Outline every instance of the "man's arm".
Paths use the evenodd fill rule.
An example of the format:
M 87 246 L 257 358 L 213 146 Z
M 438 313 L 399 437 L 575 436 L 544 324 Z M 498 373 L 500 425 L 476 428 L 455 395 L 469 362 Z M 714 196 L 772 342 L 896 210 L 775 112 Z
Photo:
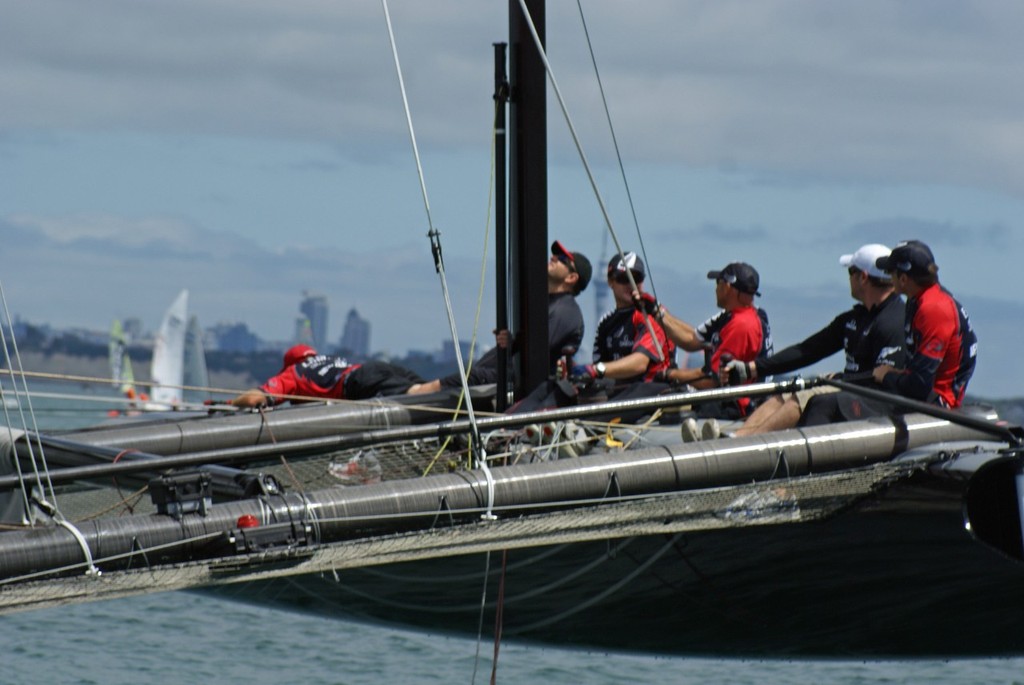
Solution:
M 230 405 L 243 408 L 252 408 L 264 406 L 269 403 L 267 395 L 261 389 L 251 389 L 242 393 L 230 401 Z
M 718 384 L 714 378 L 708 376 L 702 368 L 687 368 L 685 369 L 671 369 L 666 372 L 666 377 L 673 382 L 688 384 L 697 389 L 707 389 L 717 387 Z
M 612 361 L 604 362 L 605 370 L 604 377 L 614 379 L 629 379 L 646 373 L 649 364 L 651 360 L 647 355 L 642 352 L 633 352 L 633 353 Z
M 704 343 L 697 333 L 696 329 L 690 324 L 674 316 L 662 307 L 663 313 L 660 320 L 667 336 L 671 340 L 678 346 L 686 351 L 691 352 L 702 350 Z
M 914 318 L 913 328 L 918 334 L 914 354 L 909 358 L 906 368 L 901 371 L 888 365 L 880 365 L 873 370 L 873 378 L 886 389 L 908 398 L 924 401 L 928 401 L 934 387 L 937 372 L 958 324 L 956 311 L 949 312 L 939 305 L 919 309 Z

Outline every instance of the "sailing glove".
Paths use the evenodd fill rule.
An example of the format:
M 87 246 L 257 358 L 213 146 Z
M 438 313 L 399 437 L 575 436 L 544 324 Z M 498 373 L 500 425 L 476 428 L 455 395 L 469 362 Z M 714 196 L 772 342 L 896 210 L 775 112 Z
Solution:
M 751 363 L 733 359 L 723 366 L 720 375 L 723 381 L 727 381 L 727 385 L 740 385 L 755 378 L 755 373 Z
M 598 376 L 597 371 L 593 365 L 588 364 L 586 365 L 575 365 L 572 369 L 571 376 L 575 379 L 580 379 L 588 381 L 595 380 Z

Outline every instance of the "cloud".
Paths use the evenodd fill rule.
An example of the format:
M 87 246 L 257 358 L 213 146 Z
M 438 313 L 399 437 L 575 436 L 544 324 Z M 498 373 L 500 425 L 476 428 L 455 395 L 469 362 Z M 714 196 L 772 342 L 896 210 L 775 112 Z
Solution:
M 586 6 L 589 33 L 619 130 L 633 158 L 680 162 L 700 167 L 895 181 L 916 180 L 1001 187 L 1019 194 L 1024 190 L 1024 173 L 1017 163 L 1024 145 L 1024 89 L 1016 88 L 1024 10 L 1008 2 L 966 6 L 961 3 L 885 2 L 842 5 L 790 0 L 736 2 L 658 2 L 627 10 L 620 3 L 598 2 Z M 403 149 L 405 125 L 382 12 L 373 3 L 245 2 L 238 0 L 186 1 L 161 5 L 43 0 L 8 4 L 0 34 L 0 78 L 6 94 L 0 129 L 41 127 L 343 140 L 347 152 Z M 410 102 L 422 145 L 470 146 L 489 121 L 490 43 L 506 36 L 506 11 L 490 4 L 392 2 L 391 13 Z M 593 155 L 610 154 L 597 88 L 575 6 L 549 6 L 548 41 L 552 64 L 581 126 L 595 133 Z M 561 123 L 553 124 L 552 145 L 564 155 L 568 141 Z
M 427 245 L 397 244 L 390 252 L 347 250 L 318 246 L 293 246 L 275 251 L 172 218 L 131 219 L 99 216 L 51 218 L 21 216 L 17 222 L 0 222 L 0 236 L 18 239 L 5 242 L 5 285 L 11 310 L 30 321 L 105 330 L 111 319 L 138 316 L 152 329 L 176 293 L 183 288 L 191 289 L 191 307 L 205 327 L 221 321 L 243 321 L 267 340 L 290 340 L 302 292 L 309 289 L 327 294 L 331 308 L 330 337 L 339 337 L 343 313 L 355 305 L 374 322 L 374 343 L 395 352 L 437 346 L 449 333 L 438 280 Z M 454 305 L 464 321 L 472 321 L 479 267 L 456 257 L 449 266 Z
M 949 221 L 939 222 L 910 217 L 890 217 L 855 223 L 845 230 L 842 234 L 852 242 L 883 242 L 891 245 L 895 244 L 894 236 L 903 236 L 898 239 L 918 239 L 934 247 L 940 246 L 952 248 L 970 246 L 996 250 L 1010 248 L 1013 236 L 1008 226 L 999 223 L 980 226 L 956 225 Z

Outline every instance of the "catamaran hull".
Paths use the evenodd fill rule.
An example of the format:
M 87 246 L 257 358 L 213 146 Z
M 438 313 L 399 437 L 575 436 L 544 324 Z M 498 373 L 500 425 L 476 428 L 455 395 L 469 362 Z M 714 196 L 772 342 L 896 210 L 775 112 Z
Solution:
M 279 579 L 216 589 L 220 595 L 343 618 L 354 618 L 476 636 L 482 618 L 485 635 L 492 635 L 501 592 L 502 636 L 581 647 L 676 654 L 775 656 L 806 655 L 849 656 L 962 656 L 1024 653 L 1024 636 L 1018 628 L 1024 611 L 1024 566 L 977 542 L 965 528 L 962 512 L 962 483 L 921 473 L 850 510 L 821 521 L 684 533 L 510 551 L 504 561 L 501 554 L 464 556 Z M 480 616 L 486 568 L 487 604 Z

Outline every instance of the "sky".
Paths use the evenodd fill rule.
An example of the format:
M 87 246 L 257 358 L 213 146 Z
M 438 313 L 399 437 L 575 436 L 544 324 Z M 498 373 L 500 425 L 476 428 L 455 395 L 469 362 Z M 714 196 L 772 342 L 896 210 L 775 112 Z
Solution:
M 507 40 L 509 6 L 494 0 L 391 0 L 387 3 L 427 191 L 424 202 L 382 3 L 376 0 L 0 0 L 0 283 L 11 314 L 32 322 L 106 330 L 113 318 L 140 317 L 150 330 L 183 287 L 202 325 L 241 321 L 266 340 L 289 341 L 303 290 L 326 294 L 330 308 L 329 336 L 336 340 L 351 307 L 373 323 L 371 346 L 398 356 L 410 349 L 439 349 L 450 334 L 441 283 L 433 264 L 427 231 L 438 229 L 459 338 L 479 332 L 483 348 L 492 344 L 494 251 L 492 199 L 493 43 Z M 675 314 L 696 324 L 716 312 L 707 270 L 744 260 L 758 268 L 777 348 L 801 340 L 853 303 L 838 258 L 864 243 L 919 238 L 933 247 L 943 284 L 967 307 L 980 339 L 979 366 L 969 392 L 986 397 L 1024 396 L 1019 351 L 1024 309 L 1016 288 L 1024 246 L 1024 5 L 1014 0 L 869 0 L 853 3 L 812 0 L 674 0 L 633 2 L 556 0 L 548 3 L 548 59 L 584 155 L 578 153 L 554 91 L 549 84 L 549 234 L 602 265 L 616 240 L 627 250 L 643 246 L 657 297 Z M 591 336 L 606 285 L 598 278 L 580 298 Z M 609 216 L 606 222 L 580 159 L 586 158 Z M 838 369 L 842 361 L 832 357 L 820 369 Z

